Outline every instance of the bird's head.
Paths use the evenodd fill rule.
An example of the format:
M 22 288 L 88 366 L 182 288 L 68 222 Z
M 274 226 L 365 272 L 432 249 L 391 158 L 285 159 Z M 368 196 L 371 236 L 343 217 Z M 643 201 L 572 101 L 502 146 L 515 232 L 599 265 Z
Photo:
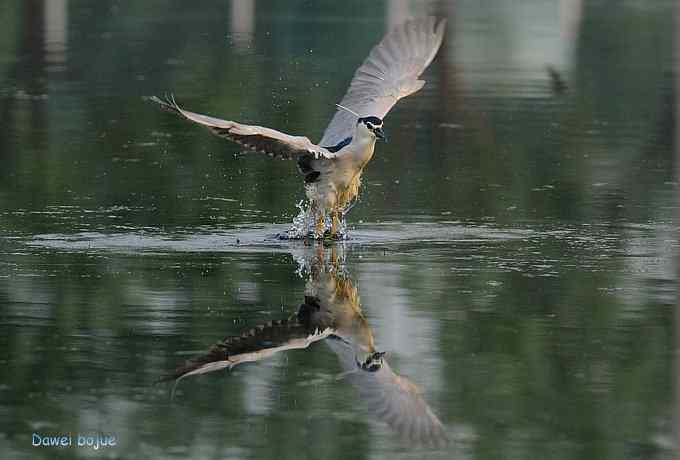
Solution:
M 373 352 L 362 362 L 357 361 L 358 366 L 363 370 L 369 372 L 375 372 L 381 369 L 384 362 L 383 358 L 386 353 L 384 352 Z
M 369 135 L 381 140 L 385 141 L 387 140 L 385 134 L 383 130 L 383 120 L 377 117 L 373 116 L 366 117 L 360 117 L 357 122 L 357 129 L 359 132 L 363 132 L 363 134 Z

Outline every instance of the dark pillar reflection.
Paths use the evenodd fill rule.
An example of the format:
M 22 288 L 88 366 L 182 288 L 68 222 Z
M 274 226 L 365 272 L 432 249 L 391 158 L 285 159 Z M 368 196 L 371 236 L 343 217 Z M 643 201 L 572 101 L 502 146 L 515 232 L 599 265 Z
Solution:
M 19 36 L 16 62 L 3 79 L 3 86 L 9 89 L 0 106 L 0 124 L 3 128 L 0 132 L 0 154 L 6 167 L 11 160 L 11 139 L 18 136 L 12 129 L 19 110 L 25 107 L 29 110 L 28 119 L 29 124 L 23 126 L 38 127 L 38 132 L 44 132 L 45 118 L 44 102 L 42 98 L 46 92 L 44 38 L 44 28 L 43 24 L 45 1 L 41 0 L 23 0 L 21 9 L 18 32 Z M 8 172 L 9 166 L 2 169 Z M 27 133 L 34 139 L 33 133 Z
M 437 114 L 439 123 L 450 123 L 461 106 L 460 99 L 460 84 L 457 78 L 458 71 L 450 58 L 451 52 L 450 48 L 453 46 L 455 37 L 455 2 L 441 1 L 437 3 L 436 11 L 436 15 L 447 19 L 447 28 L 446 33 L 437 57 L 439 62 L 437 67 L 438 77 L 438 87 L 437 85 L 438 97 Z
M 24 78 L 26 92 L 30 95 L 42 94 L 42 90 L 44 90 L 44 68 L 45 62 L 44 39 L 44 33 L 43 22 L 45 5 L 44 0 L 24 0 L 23 7 L 20 34 L 21 34 L 19 67 L 18 72 L 20 77 Z
M 675 458 L 680 458 L 680 280 L 680 247 L 678 243 L 680 239 L 680 145 L 678 138 L 680 131 L 680 110 L 678 106 L 677 95 L 680 90 L 680 1 L 676 1 L 674 7 L 673 47 L 674 51 L 673 76 L 673 109 L 675 113 L 675 122 L 673 139 L 674 151 L 674 177 L 676 196 L 674 211 L 675 237 L 676 244 L 674 258 L 675 290 L 675 304 L 673 319 L 673 381 L 672 385 L 673 391 L 673 431 L 675 454 Z
M 7 90 L 0 103 L 0 159 L 3 163 L 0 175 L 3 183 L 11 190 L 16 191 L 17 184 L 21 187 L 28 185 L 17 177 L 4 177 L 11 171 L 16 172 L 19 168 L 15 165 L 22 161 L 26 164 L 30 164 L 35 171 L 43 171 L 42 165 L 47 152 L 45 148 L 47 135 L 47 90 L 45 32 L 47 22 L 45 6 L 48 0 L 23 0 L 17 19 L 19 26 L 17 30 L 18 37 L 15 62 L 5 75 L 0 76 L 0 82 Z M 40 179 L 34 178 L 31 183 L 41 183 Z M 26 160 L 30 155 L 30 162 Z M 11 182 L 18 181 L 16 185 Z

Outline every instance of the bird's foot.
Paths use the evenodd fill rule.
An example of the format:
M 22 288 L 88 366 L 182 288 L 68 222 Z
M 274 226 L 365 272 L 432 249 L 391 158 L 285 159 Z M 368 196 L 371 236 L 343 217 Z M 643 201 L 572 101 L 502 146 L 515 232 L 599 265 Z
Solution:
M 343 239 L 343 235 L 338 233 L 336 228 L 331 227 L 324 232 L 323 237 L 324 240 L 331 240 L 336 241 L 341 240 Z
M 338 222 L 337 212 L 333 212 L 331 215 L 331 222 L 330 233 L 331 237 L 335 237 L 337 233 L 337 220 Z
M 317 238 L 321 238 L 325 236 L 324 230 L 325 228 L 325 216 L 321 215 L 321 216 L 317 217 L 315 222 L 314 233 L 314 237 Z

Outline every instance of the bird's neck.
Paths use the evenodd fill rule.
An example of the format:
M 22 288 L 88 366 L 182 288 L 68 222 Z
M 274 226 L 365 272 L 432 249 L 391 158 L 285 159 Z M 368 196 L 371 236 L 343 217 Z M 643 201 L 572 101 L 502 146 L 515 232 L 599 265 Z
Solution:
M 357 125 L 353 137 L 352 142 L 362 146 L 369 146 L 372 148 L 375 144 L 376 140 L 376 136 L 370 131 L 365 127 L 361 125 Z
M 360 164 L 362 168 L 372 158 L 376 140 L 375 136 L 369 133 L 362 132 L 362 130 L 357 130 L 349 146 L 352 153 L 353 162 Z
M 352 143 L 360 143 L 364 145 L 369 144 L 374 144 L 376 140 L 376 136 L 366 128 L 361 125 L 357 125 L 352 139 Z

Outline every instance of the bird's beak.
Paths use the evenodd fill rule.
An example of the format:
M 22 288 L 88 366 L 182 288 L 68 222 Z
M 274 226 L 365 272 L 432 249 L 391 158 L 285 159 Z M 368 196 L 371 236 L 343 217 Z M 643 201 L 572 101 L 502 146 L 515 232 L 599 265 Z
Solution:
M 387 139 L 384 132 L 382 128 L 377 128 L 373 130 L 377 138 L 386 142 L 387 142 Z

